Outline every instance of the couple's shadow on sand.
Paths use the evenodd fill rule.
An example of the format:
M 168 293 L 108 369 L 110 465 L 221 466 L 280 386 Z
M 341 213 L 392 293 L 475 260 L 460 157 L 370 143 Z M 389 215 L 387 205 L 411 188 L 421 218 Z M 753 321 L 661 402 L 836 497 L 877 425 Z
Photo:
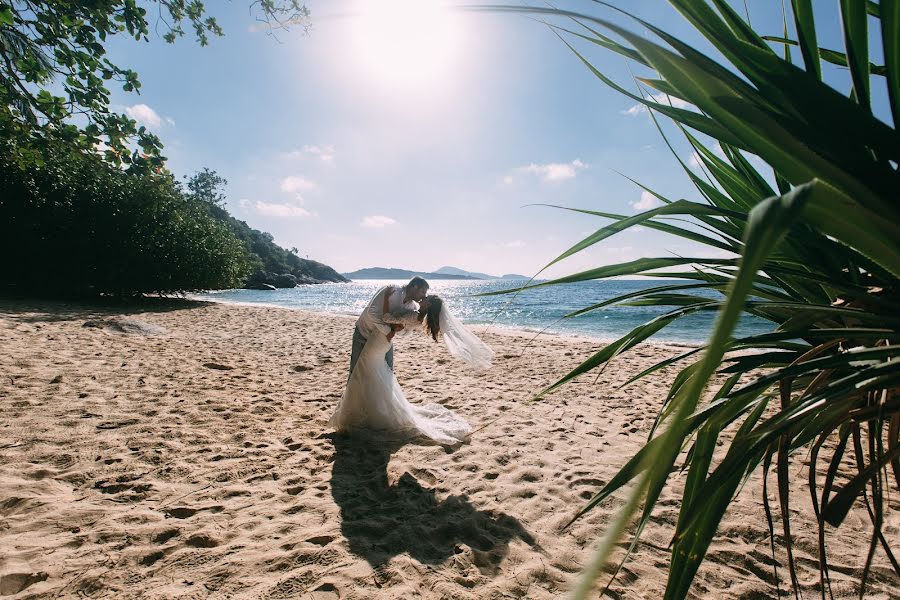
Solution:
M 387 468 L 391 455 L 408 442 L 366 438 L 332 433 L 331 438 L 335 451 L 331 482 L 332 495 L 341 512 L 341 530 L 353 553 L 363 558 L 373 566 L 383 565 L 399 554 L 406 553 L 421 563 L 439 564 L 459 552 L 458 544 L 466 544 L 475 552 L 475 564 L 484 573 L 495 573 L 508 551 L 509 543 L 517 537 L 537 550 L 541 550 L 533 537 L 515 518 L 504 513 L 477 510 L 465 496 L 452 495 L 441 501 L 437 499 L 435 491 L 424 487 L 409 473 L 404 473 L 394 485 L 389 484 Z

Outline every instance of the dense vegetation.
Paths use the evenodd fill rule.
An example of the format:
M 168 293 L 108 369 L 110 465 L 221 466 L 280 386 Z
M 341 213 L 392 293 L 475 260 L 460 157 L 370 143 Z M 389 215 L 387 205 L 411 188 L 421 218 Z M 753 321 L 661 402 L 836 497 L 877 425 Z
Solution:
M 207 169 L 195 175 L 182 187 L 171 175 L 129 172 L 110 166 L 100 155 L 76 151 L 63 144 L 54 144 L 26 169 L 16 162 L 17 153 L 11 140 L 0 146 L 0 215 L 0 252 L 11 259 L 1 278 L 4 284 L 17 290 L 57 294 L 130 296 L 143 293 L 171 294 L 197 290 L 240 287 L 248 283 L 270 281 L 282 287 L 344 279 L 326 265 L 301 258 L 275 244 L 270 234 L 256 230 L 231 216 L 222 206 L 221 179 Z
M 241 285 L 253 266 L 245 246 L 235 237 L 227 225 L 212 217 L 203 205 L 182 193 L 171 176 L 128 173 L 109 165 L 99 155 L 74 151 L 62 144 L 51 145 L 27 170 L 16 163 L 16 148 L 11 141 L 0 147 L 0 250 L 7 259 L 1 281 L 19 290 L 45 293 L 129 296 L 142 293 L 175 293 L 201 289 L 229 288 Z
M 721 62 L 652 24 L 602 2 L 616 17 L 624 15 L 640 34 L 601 16 L 540 8 L 516 9 L 560 20 L 549 25 L 602 82 L 647 107 L 667 143 L 666 118 L 695 152 L 700 170 L 677 158 L 696 188 L 696 200 L 669 198 L 664 191 L 649 190 L 663 205 L 633 216 L 586 210 L 580 212 L 612 221 L 555 259 L 552 264 L 639 224 L 700 244 L 695 256 L 649 258 L 594 269 L 530 287 L 634 274 L 653 275 L 671 281 L 573 312 L 571 317 L 612 305 L 667 306 L 670 312 L 638 327 L 604 348 L 543 392 L 548 392 L 581 374 L 602 366 L 682 317 L 700 311 L 716 314 L 716 325 L 708 343 L 676 358 L 682 367 L 665 398 L 648 442 L 585 506 L 578 517 L 630 483 L 623 507 L 611 523 L 575 595 L 585 599 L 635 516 L 634 548 L 664 489 L 678 471 L 685 473 L 679 516 L 674 526 L 666 599 L 684 598 L 732 499 L 753 473 L 776 474 L 781 537 L 774 533 L 777 512 L 762 489 L 770 529 L 773 564 L 787 564 L 792 585 L 825 597 L 829 590 L 827 538 L 855 505 L 872 520 L 872 537 L 860 553 L 865 561 L 858 594 L 863 597 L 875 553 L 880 549 L 899 577 L 900 567 L 882 527 L 892 503 L 888 488 L 900 489 L 900 209 L 900 135 L 900 2 L 840 0 L 844 51 L 818 48 L 812 1 L 787 2 L 783 31 L 759 32 L 725 0 L 669 0 L 688 21 L 719 53 Z M 795 571 L 791 525 L 791 491 L 803 486 L 818 520 L 821 582 L 801 581 Z M 635 94 L 597 69 L 575 45 L 583 43 L 624 56 L 640 74 Z M 773 333 L 734 338 L 734 326 L 743 311 L 772 321 Z M 823 82 L 823 60 L 849 69 L 849 91 L 841 91 Z M 881 119 L 872 111 L 875 92 L 892 113 Z M 634 376 L 633 381 L 677 362 L 669 358 Z M 870 63 L 869 47 L 879 48 L 884 65 Z M 770 167 L 765 176 L 750 159 L 756 156 Z M 797 481 L 798 463 L 808 463 L 803 481 Z M 723 293 L 721 299 L 711 299 L 705 289 Z M 683 109 L 668 97 L 693 106 Z

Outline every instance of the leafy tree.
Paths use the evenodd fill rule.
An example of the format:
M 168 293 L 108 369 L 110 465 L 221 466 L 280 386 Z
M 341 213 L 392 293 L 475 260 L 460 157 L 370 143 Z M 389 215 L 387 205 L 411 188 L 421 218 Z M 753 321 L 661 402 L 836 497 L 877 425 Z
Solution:
M 0 146 L 0 224 L 0 254 L 9 258 L 2 274 L 3 282 L 16 289 L 43 293 L 130 296 L 145 293 L 171 293 L 241 286 L 253 266 L 243 243 L 234 236 L 229 227 L 209 214 L 205 206 L 182 192 L 170 175 L 127 172 L 111 166 L 96 154 L 74 152 L 63 142 L 51 142 L 40 155 L 40 163 L 23 169 L 17 162 L 15 143 L 8 141 Z
M 147 7 L 156 9 L 153 16 L 135 0 L 0 0 L 0 124 L 6 133 L 20 140 L 15 158 L 17 162 L 40 161 L 42 152 L 50 141 L 62 141 L 82 150 L 104 149 L 105 159 L 116 165 L 124 164 L 132 168 L 158 170 L 164 163 L 159 138 L 125 115 L 110 110 L 110 82 L 129 92 L 139 92 L 141 85 L 137 72 L 113 63 L 106 57 L 105 44 L 111 36 L 126 35 L 138 41 L 148 41 L 151 24 L 163 32 L 162 37 L 170 43 L 185 35 L 185 28 L 191 29 L 200 45 L 207 45 L 210 37 L 224 34 L 214 17 L 207 14 L 204 3 L 199 0 L 148 0 Z M 271 27 L 308 26 L 309 10 L 297 0 L 252 0 L 251 5 Z
M 209 205 L 221 208 L 225 200 L 225 195 L 221 189 L 227 184 L 227 180 L 217 174 L 216 172 L 204 167 L 202 171 L 196 173 L 190 178 L 184 177 L 188 180 L 186 186 L 191 197 L 199 202 L 205 203 Z

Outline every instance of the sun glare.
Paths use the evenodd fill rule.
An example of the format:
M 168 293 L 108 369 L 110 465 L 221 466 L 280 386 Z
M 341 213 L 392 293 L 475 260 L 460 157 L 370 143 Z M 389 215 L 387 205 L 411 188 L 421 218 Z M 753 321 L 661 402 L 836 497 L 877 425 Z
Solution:
M 363 0 L 357 3 L 354 13 L 352 32 L 355 58 L 364 74 L 377 84 L 398 91 L 421 90 L 447 78 L 459 51 L 460 38 L 456 15 L 435 0 Z

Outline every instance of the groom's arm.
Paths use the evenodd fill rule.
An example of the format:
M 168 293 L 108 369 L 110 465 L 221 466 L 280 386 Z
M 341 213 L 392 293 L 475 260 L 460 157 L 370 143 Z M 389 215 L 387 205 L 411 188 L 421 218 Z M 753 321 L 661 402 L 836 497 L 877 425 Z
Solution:
M 368 308 L 369 314 L 372 321 L 372 326 L 386 336 L 391 332 L 391 315 L 387 312 L 389 309 L 389 299 L 392 293 L 396 290 L 396 286 L 386 286 L 377 293 L 371 302 Z M 378 308 L 382 309 L 379 314 Z
M 392 331 L 402 329 L 403 327 L 402 319 L 404 312 L 402 311 L 396 314 L 390 312 L 389 307 L 389 301 L 390 297 L 396 290 L 396 288 L 392 286 L 388 286 L 385 290 L 383 300 L 383 308 L 382 321 L 386 324 L 390 325 Z
M 382 311 L 383 315 L 389 315 L 389 300 L 390 296 L 394 293 L 395 289 L 393 286 L 387 286 L 383 292 L 383 307 Z

